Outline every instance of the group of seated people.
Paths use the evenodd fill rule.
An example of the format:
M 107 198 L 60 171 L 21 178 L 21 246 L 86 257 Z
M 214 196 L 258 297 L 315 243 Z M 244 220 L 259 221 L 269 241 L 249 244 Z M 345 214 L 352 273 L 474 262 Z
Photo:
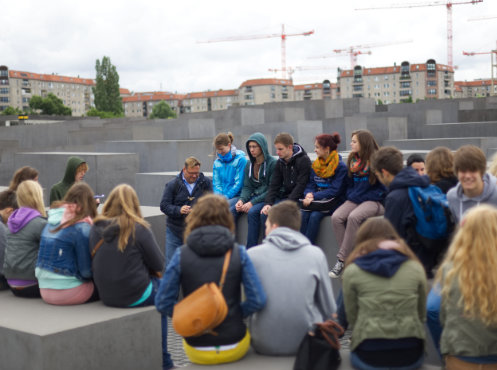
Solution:
M 415 369 L 422 366 L 425 355 L 425 319 L 447 369 L 497 369 L 497 272 L 497 179 L 486 171 L 486 157 L 478 147 L 464 145 L 454 153 L 440 146 L 429 153 L 423 161 L 409 161 L 405 168 L 402 153 L 394 147 L 379 147 L 369 130 L 353 131 L 346 164 L 338 153 L 339 134 L 319 134 L 314 141 L 316 158 L 312 163 L 304 149 L 287 133 L 278 134 L 273 142 L 278 159 L 272 158 L 264 134 L 254 133 L 247 141 L 248 161 L 243 152 L 235 148 L 231 133 L 217 135 L 213 143 L 218 157 L 214 163 L 212 181 L 200 172 L 200 160 L 189 156 L 179 174 L 166 185 L 159 208 L 167 215 L 165 251 L 158 247 L 148 224 L 141 216 L 138 197 L 130 185 L 119 185 L 112 191 L 99 214 L 91 188 L 73 173 L 72 182 L 62 200 L 53 202 L 46 218 L 41 187 L 35 179 L 22 181 L 17 187 L 0 194 L 0 211 L 7 225 L 3 272 L 7 285 L 15 295 L 27 297 L 41 296 L 49 304 L 78 304 L 100 299 L 108 306 L 133 307 L 155 304 L 161 314 L 163 369 L 174 368 L 167 350 L 167 316 L 171 316 L 181 293 L 186 296 L 207 282 L 218 281 L 226 252 L 233 250 L 222 291 L 228 306 L 228 317 L 211 333 L 184 338 L 183 347 L 190 361 L 199 364 L 215 364 L 236 361 L 244 357 L 251 346 L 259 354 L 275 356 L 294 356 L 311 325 L 333 318 L 352 330 L 351 365 L 358 369 Z M 447 195 L 448 206 L 455 222 L 455 233 L 428 248 L 416 232 L 416 216 L 408 194 L 410 187 L 425 188 L 434 185 Z M 339 250 L 336 263 L 330 271 L 324 251 L 315 246 L 320 221 L 329 214 Z M 240 213 L 247 213 L 249 229 L 246 247 L 235 243 L 236 221 Z M 342 287 L 336 301 L 330 278 L 342 277 Z M 13 195 L 17 203 L 5 208 L 4 194 Z M 434 287 L 428 296 L 427 280 L 435 273 Z M 263 227 L 265 236 L 260 244 L 259 232 Z

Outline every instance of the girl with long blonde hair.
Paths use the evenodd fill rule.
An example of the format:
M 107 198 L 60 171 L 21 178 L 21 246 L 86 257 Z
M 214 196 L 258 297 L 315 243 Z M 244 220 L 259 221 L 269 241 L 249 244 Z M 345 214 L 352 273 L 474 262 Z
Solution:
M 35 268 L 39 247 L 42 232 L 47 222 L 45 209 L 43 199 L 43 191 L 40 185 L 35 180 L 27 180 L 20 183 L 17 189 L 16 194 L 17 201 L 19 208 L 14 211 L 9 217 L 7 223 L 7 244 L 4 257 L 4 274 L 11 290 L 16 296 L 25 297 L 40 297 L 40 292 L 37 279 L 36 281 Z
M 440 345 L 441 354 L 445 356 L 446 369 L 497 369 L 497 268 L 497 209 L 489 205 L 481 205 L 469 210 L 463 219 L 459 228 L 436 275 L 435 288 L 441 296 L 441 305 L 439 309 L 440 323 L 443 329 L 441 334 Z M 431 331 L 436 333 L 436 322 L 429 321 Z
M 43 232 L 41 238 L 38 259 L 36 266 L 36 276 L 40 286 L 41 296 L 46 303 L 57 305 L 74 305 L 96 300 L 98 296 L 92 281 L 91 261 L 89 250 L 89 234 L 93 219 L 96 215 L 96 203 L 94 199 L 92 189 L 85 183 L 79 182 L 70 187 L 65 196 L 60 207 L 49 209 L 48 223 Z
M 101 300 L 105 305 L 124 308 L 141 307 L 153 305 L 164 267 L 164 256 L 156 241 L 148 223 L 144 219 L 141 212 L 138 197 L 134 189 L 129 184 L 120 184 L 112 190 L 102 210 L 102 214 L 95 219 L 90 234 L 90 249 L 93 255 L 92 265 L 94 281 L 98 289 Z M 167 350 L 167 317 L 162 315 L 161 322 L 163 365 L 163 369 L 168 369 L 174 366 Z

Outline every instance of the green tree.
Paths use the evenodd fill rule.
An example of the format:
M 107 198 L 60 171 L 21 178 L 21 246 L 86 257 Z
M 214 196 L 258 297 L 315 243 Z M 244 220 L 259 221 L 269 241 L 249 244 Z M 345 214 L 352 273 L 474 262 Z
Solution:
M 23 113 L 17 108 L 15 108 L 11 106 L 7 106 L 2 112 L 3 115 L 17 115 Z
M 94 107 L 92 108 L 85 114 L 89 117 L 99 117 L 103 119 L 112 118 L 117 118 L 122 116 L 122 114 L 119 114 L 117 115 L 112 112 L 109 112 L 99 111 L 95 108 Z
M 67 116 L 72 115 L 72 109 L 64 105 L 62 100 L 52 93 L 50 93 L 44 98 L 36 95 L 32 97 L 29 102 L 29 107 L 33 110 L 39 110 L 42 114 L 51 115 L 58 115 Z
M 163 118 L 161 119 L 168 118 L 176 118 L 176 114 L 171 108 L 165 101 L 162 101 L 155 105 L 154 106 L 152 112 L 150 116 L 151 119 L 158 118 Z
M 95 106 L 98 111 L 111 112 L 118 116 L 123 114 L 122 100 L 120 95 L 119 78 L 116 68 L 111 62 L 109 57 L 104 56 L 101 62 L 97 58 L 96 63 L 96 80 L 95 87 L 93 87 L 94 100 Z

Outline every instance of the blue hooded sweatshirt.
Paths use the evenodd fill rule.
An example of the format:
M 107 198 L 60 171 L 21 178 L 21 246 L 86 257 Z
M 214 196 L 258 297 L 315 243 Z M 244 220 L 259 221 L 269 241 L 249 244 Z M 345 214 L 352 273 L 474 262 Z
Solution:
M 237 150 L 235 146 L 231 145 L 231 157 L 227 158 L 222 158 L 218 157 L 214 162 L 213 167 L 213 189 L 214 193 L 222 195 L 229 199 L 239 196 L 243 185 L 244 175 L 244 171 L 247 160 L 243 151 Z

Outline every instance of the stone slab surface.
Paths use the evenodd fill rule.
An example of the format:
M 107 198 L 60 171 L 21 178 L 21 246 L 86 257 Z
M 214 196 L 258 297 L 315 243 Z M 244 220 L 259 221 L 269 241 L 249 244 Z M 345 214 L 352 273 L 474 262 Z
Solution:
M 127 309 L 121 309 L 106 307 L 100 302 L 74 306 L 54 306 L 46 304 L 40 299 L 24 299 L 16 297 L 9 291 L 2 291 L 0 295 L 0 356 L 3 369 L 56 370 L 77 369 L 159 369 L 161 362 L 160 317 L 154 307 Z
M 138 172 L 138 155 L 133 153 L 106 153 L 84 152 L 22 152 L 15 154 L 14 160 L 15 168 L 19 168 L 23 166 L 31 166 L 35 168 L 40 172 L 39 181 L 44 189 L 44 194 L 46 205 L 48 205 L 50 188 L 64 177 L 67 159 L 71 155 L 79 156 L 89 164 L 89 170 L 85 176 L 84 181 L 88 183 L 96 194 L 104 194 L 107 196 L 114 187 L 121 183 L 126 183 L 134 187 L 135 173 Z

